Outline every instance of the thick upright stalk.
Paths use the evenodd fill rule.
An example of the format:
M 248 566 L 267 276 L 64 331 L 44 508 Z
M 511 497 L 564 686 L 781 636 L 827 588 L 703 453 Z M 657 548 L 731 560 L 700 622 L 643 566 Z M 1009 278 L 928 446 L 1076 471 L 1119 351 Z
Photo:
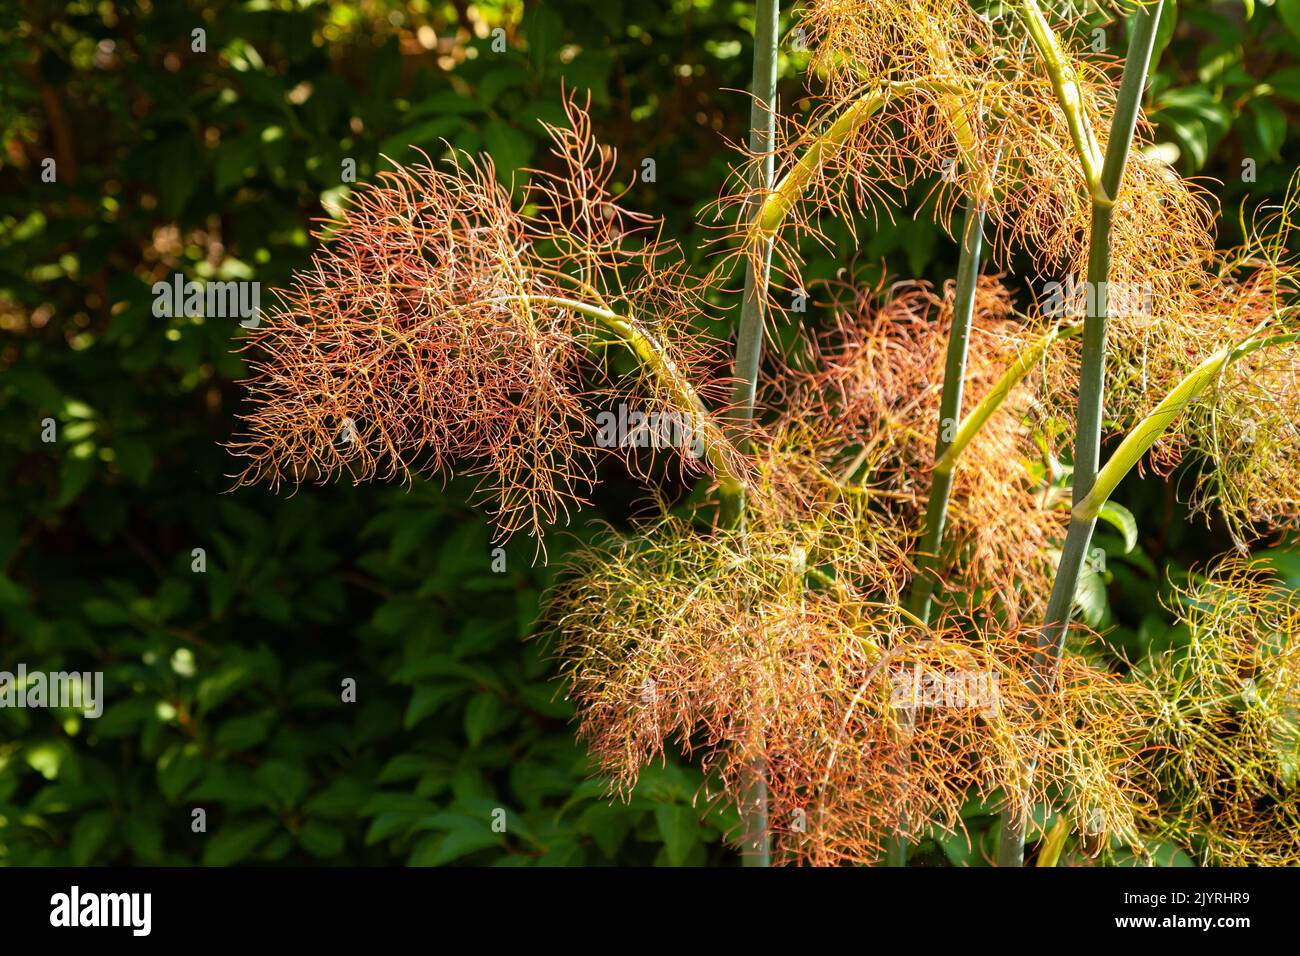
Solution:
M 935 462 L 942 460 L 954 435 L 961 412 L 969 338 L 982 245 L 983 204 L 973 192 L 968 197 L 965 205 L 951 327 L 947 349 L 935 451 Z M 936 585 L 933 569 L 942 539 L 953 476 L 951 470 L 934 471 L 926 511 L 925 528 L 917 559 L 916 574 L 913 581 L 909 610 L 924 624 L 928 625 L 933 593 Z M 906 831 L 907 822 L 903 821 L 887 845 L 887 861 L 890 866 L 906 866 L 908 854 Z M 912 722 L 910 712 L 905 710 L 903 720 L 905 730 L 909 730 Z
M 775 109 L 778 3 L 774 0 L 755 0 L 756 19 L 749 148 L 755 159 L 750 171 L 749 199 L 743 212 L 746 222 L 755 222 L 772 187 L 774 176 Z M 764 323 L 774 234 L 765 233 L 748 251 L 745 279 L 735 358 L 731 416 L 733 441 L 740 447 L 748 448 L 747 428 L 753 418 L 757 378 L 763 347 Z
M 1110 232 L 1114 200 L 1118 196 L 1139 110 L 1163 0 L 1159 0 L 1133 13 L 1133 28 L 1101 174 L 1092 193 L 1092 218 L 1087 280 L 1093 307 L 1085 317 L 1076 426 L 1076 441 L 1073 478 L 1073 502 L 1076 507 L 1091 493 L 1098 469 L 1103 410 L 1110 260 Z M 1072 517 L 1047 608 L 1045 625 L 1039 636 L 1033 676 L 1035 687 L 1042 694 L 1050 688 L 1072 611 L 1074 598 L 1097 517 L 1077 513 Z M 1010 806 L 1004 814 L 998 864 L 1005 866 L 1023 866 L 1025 836 L 1022 818 Z M 1040 43 L 1031 16 L 1026 19 L 1036 43 Z M 1026 787 L 1032 779 L 1035 767 L 1026 766 Z M 1027 8 L 1038 11 L 1034 0 L 1028 0 Z M 1071 114 L 1065 98 L 1061 105 Z
M 952 321 L 947 349 L 935 452 L 936 465 L 944 460 L 957 430 L 961 415 L 969 339 L 982 246 L 983 204 L 973 193 L 967 199 L 964 214 L 962 238 L 954 295 Z M 943 537 L 953 477 L 952 468 L 933 469 L 925 520 L 925 528 L 918 555 L 909 608 L 914 615 L 928 624 L 936 581 L 932 572 Z
M 756 0 L 749 150 L 755 158 L 750 172 L 749 199 L 743 212 L 746 222 L 755 222 L 773 185 L 779 0 Z M 733 443 L 743 450 L 749 449 L 759 366 L 763 349 L 764 321 L 768 291 L 773 235 L 767 234 L 747 250 L 747 263 L 735 357 L 730 434 Z M 765 767 L 752 766 L 743 796 L 741 810 L 743 866 L 770 866 L 771 852 Z M 721 490 L 722 522 L 743 527 L 745 503 L 743 487 Z M 762 733 L 761 700 L 756 702 L 760 709 L 758 733 Z

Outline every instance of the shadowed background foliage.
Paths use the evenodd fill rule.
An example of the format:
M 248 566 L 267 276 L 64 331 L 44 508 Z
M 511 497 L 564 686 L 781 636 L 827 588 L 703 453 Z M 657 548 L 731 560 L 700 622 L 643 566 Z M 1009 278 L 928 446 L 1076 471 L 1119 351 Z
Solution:
M 717 194 L 747 127 L 751 4 L 702 0 L 495 2 L 83 2 L 0 6 L 0 438 L 4 496 L 0 518 L 0 670 L 103 670 L 106 708 L 98 721 L 57 710 L 0 708 L 0 864 L 446 864 L 718 864 L 735 860 L 721 838 L 735 820 L 709 806 L 699 771 L 683 760 L 647 770 L 630 802 L 610 801 L 577 742 L 542 639 L 532 639 L 539 600 L 565 551 L 600 518 L 621 523 L 647 492 L 613 473 L 594 506 L 548 542 L 549 565 L 535 564 L 532 541 L 512 541 L 494 572 L 490 528 L 461 484 L 306 488 L 293 497 L 230 487 L 234 464 L 221 446 L 233 430 L 243 372 L 238 318 L 155 317 L 153 282 L 173 277 L 261 282 L 264 303 L 312 253 L 312 224 L 347 193 L 341 174 L 350 159 L 360 182 L 416 146 L 437 158 L 447 147 L 490 152 L 502 173 L 548 163 L 538 120 L 561 121 L 561 89 L 590 90 L 597 137 L 618 149 L 628 182 L 653 158 L 655 181 L 636 184 L 634 205 L 665 216 L 691 258 L 704 258 L 696 216 Z M 1300 98 L 1300 0 L 1255 6 L 1193 0 L 1169 5 L 1151 97 L 1161 148 L 1184 172 L 1207 176 L 1225 211 L 1224 245 L 1234 241 L 1237 212 L 1279 196 L 1300 157 L 1292 125 Z M 1144 528 L 1138 549 L 1126 555 L 1115 532 L 1098 535 L 1113 558 L 1094 588 L 1087 616 L 1127 656 L 1176 640 L 1159 597 L 1189 567 L 1227 549 L 1221 528 L 1185 524 L 1175 478 L 1131 481 L 1120 495 Z M 810 249 L 809 277 L 831 278 L 845 265 L 865 279 L 924 277 L 940 285 L 955 271 L 956 245 L 924 215 L 864 224 L 856 247 L 842 230 L 839 256 Z M 916 862 L 981 864 L 988 815 L 973 806 L 969 821 L 976 840 L 927 840 Z M 787 37 L 781 61 L 782 108 L 798 110 L 803 58 Z M 1278 554 L 1288 579 L 1300 585 L 1300 560 Z M 733 304 L 722 300 L 707 321 L 722 329 Z M 193 809 L 206 810 L 207 833 L 192 832 Z M 356 681 L 356 703 L 340 700 L 345 679 Z M 42 442 L 45 420 L 54 419 L 58 441 Z M 504 834 L 484 823 L 504 809 Z

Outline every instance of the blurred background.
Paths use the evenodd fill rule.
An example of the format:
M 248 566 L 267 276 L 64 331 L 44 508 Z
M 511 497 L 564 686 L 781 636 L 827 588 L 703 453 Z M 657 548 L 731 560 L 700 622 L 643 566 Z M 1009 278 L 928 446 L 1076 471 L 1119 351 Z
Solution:
M 630 801 L 610 800 L 576 741 L 543 636 L 534 635 L 539 598 L 564 555 L 600 519 L 621 523 L 647 491 L 612 473 L 589 510 L 549 541 L 550 563 L 536 566 L 530 540 L 507 545 L 505 574 L 492 572 L 490 529 L 462 483 L 307 487 L 294 496 L 230 487 L 234 463 L 221 446 L 233 433 L 244 371 L 238 318 L 155 317 L 152 284 L 182 272 L 187 279 L 260 281 L 263 305 L 311 255 L 314 223 L 347 194 L 341 173 L 351 159 L 361 183 L 415 145 L 437 158 L 447 147 L 490 152 L 506 179 L 520 167 L 549 165 L 538 120 L 562 121 L 561 89 L 590 90 L 596 137 L 618 149 L 627 181 L 652 156 L 656 181 L 638 184 L 629 205 L 662 215 L 691 258 L 704 259 L 698 214 L 718 195 L 748 124 L 752 5 L 731 0 L 548 0 L 542 3 L 230 1 L 0 3 L 0 607 L 0 669 L 103 671 L 106 708 L 96 721 L 66 710 L 0 708 L 0 864 L 733 864 L 728 815 L 709 808 L 699 770 L 681 759 L 648 769 Z M 1159 150 L 1222 202 L 1221 245 L 1237 242 L 1239 212 L 1279 198 L 1300 157 L 1295 119 L 1300 108 L 1300 0 L 1168 3 L 1151 97 Z M 1133 478 L 1120 493 L 1144 531 L 1133 553 L 1100 533 L 1111 557 L 1086 611 L 1119 655 L 1134 657 L 1178 639 L 1160 602 L 1172 581 L 1231 546 L 1221 527 L 1187 521 L 1173 478 Z M 833 233 L 840 255 L 810 248 L 810 277 L 927 278 L 939 286 L 956 270 L 955 243 L 932 223 L 921 187 L 910 212 Z M 973 837 L 926 840 L 915 863 L 981 865 L 986 808 L 969 808 Z M 799 110 L 804 59 L 787 39 L 781 61 L 783 110 Z M 1300 587 L 1300 558 L 1280 548 L 1269 552 L 1290 582 Z M 731 302 L 705 321 L 724 335 Z M 506 810 L 506 833 L 483 825 L 497 809 Z M 206 810 L 206 833 L 192 832 L 193 809 Z M 347 679 L 356 682 L 355 704 L 340 700 Z M 58 440 L 41 441 L 50 418 Z

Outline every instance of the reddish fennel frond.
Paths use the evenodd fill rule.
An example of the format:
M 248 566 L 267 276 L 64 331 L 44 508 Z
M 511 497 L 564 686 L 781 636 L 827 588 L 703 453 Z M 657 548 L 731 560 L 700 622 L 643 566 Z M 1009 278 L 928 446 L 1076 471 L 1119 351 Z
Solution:
M 354 193 L 344 214 L 321 233 L 325 243 L 248 342 L 254 353 L 244 434 L 231 449 L 248 460 L 239 482 L 299 483 L 348 476 L 355 481 L 466 469 L 492 501 L 500 536 L 523 530 L 533 535 L 567 516 L 594 478 L 595 459 L 602 453 L 622 454 L 635 466 L 642 461 L 626 443 L 597 447 L 597 412 L 623 402 L 643 413 L 671 417 L 678 426 L 681 466 L 692 473 L 740 466 L 694 384 L 721 361 L 718 344 L 693 331 L 686 320 L 700 303 L 673 247 L 659 237 L 659 221 L 624 210 L 608 188 L 614 157 L 592 142 L 586 112 L 570 100 L 570 127 L 549 129 L 563 172 L 539 175 L 518 207 L 496 179 L 490 159 L 455 157 L 448 163 L 396 168 Z M 635 372 L 616 375 L 600 347 L 612 343 L 633 353 Z
M 837 674 L 839 694 L 828 693 L 819 702 L 831 712 L 825 717 L 807 717 L 799 735 L 814 735 L 817 727 L 834 724 L 833 736 L 798 746 L 791 759 L 812 758 L 813 764 L 790 776 L 809 783 L 787 795 L 782 810 L 797 819 L 800 806 L 809 822 L 809 832 L 787 831 L 781 845 L 791 858 L 819 865 L 872 863 L 882 858 L 884 837 L 905 823 L 909 834 L 931 830 L 965 835 L 962 811 L 973 798 L 997 803 L 1008 793 L 1016 796 L 1013 812 L 1026 815 L 1035 802 L 1064 799 L 1073 809 L 1073 829 L 1137 842 L 1137 825 L 1151 806 L 1149 779 L 1138 759 L 1147 746 L 1142 717 L 1148 692 L 1124 682 L 1073 653 L 1064 658 L 1060 683 L 1044 698 L 1032 676 L 1032 655 L 1023 634 L 980 620 L 941 616 L 929 632 L 916 631 L 855 674 Z M 1031 789 L 1023 786 L 1022 769 L 1027 760 L 1040 767 Z
M 839 464 L 869 492 L 888 498 L 913 526 L 919 528 L 934 467 L 934 436 L 939 432 L 938 397 L 942 387 L 951 296 L 940 299 L 923 287 L 904 284 L 892 288 L 882 304 L 877 295 L 859 295 L 853 312 L 840 314 L 838 328 L 815 345 L 817 360 L 814 372 L 785 372 L 785 429 L 794 435 L 799 420 L 818 422 L 818 453 Z M 1007 610 L 1017 618 L 1043 597 L 1053 544 L 1067 519 L 1045 480 L 1041 454 L 1032 441 L 1040 409 L 1041 375 L 1030 373 L 1012 391 L 959 459 L 952 496 L 950 525 L 942 565 L 955 588 L 987 594 L 997 590 Z M 963 415 L 980 402 L 1019 353 L 1044 332 L 1012 314 L 1009 293 L 995 278 L 983 277 L 977 289 Z M 1072 350 L 1066 342 L 1057 344 L 1063 354 Z M 958 421 L 943 424 L 954 433 Z
M 699 755 L 726 782 L 728 799 L 742 800 L 744 767 L 768 753 L 770 734 L 779 737 L 804 708 L 822 674 L 835 674 L 843 659 L 889 643 L 901 620 L 894 598 L 904 558 L 888 514 L 873 514 L 862 496 L 843 496 L 828 475 L 788 500 L 780 500 L 791 470 L 759 465 L 744 532 L 720 528 L 706 534 L 671 516 L 624 537 L 611 536 L 574 560 L 573 572 L 551 595 L 546 616 L 554 624 L 569 694 L 577 706 L 581 735 L 620 793 L 632 788 L 642 767 L 672 744 Z M 876 594 L 870 602 L 854 595 Z M 808 463 L 801 477 L 817 469 Z
M 904 818 L 914 827 L 961 831 L 961 809 L 973 796 L 1070 794 L 1081 810 L 1077 827 L 1131 837 L 1136 819 L 1149 810 L 1136 755 L 1146 744 L 1135 696 L 1145 693 L 1071 655 L 1046 708 L 1033 684 L 1028 642 L 983 619 L 942 617 L 930 630 L 919 629 L 896 604 L 900 557 L 888 543 L 894 531 L 877 516 L 850 508 L 804 518 L 802 526 L 762 524 L 745 540 L 728 531 L 702 536 L 672 518 L 625 538 L 612 538 L 580 558 L 575 574 L 553 594 L 548 613 L 558 632 L 569 694 L 578 707 L 579 731 L 619 792 L 628 792 L 642 767 L 674 746 L 698 755 L 722 783 L 726 799 L 743 800 L 750 766 L 764 766 L 778 858 L 786 862 L 863 863 L 879 859 L 884 838 Z M 1029 757 L 1041 766 L 1033 794 L 1012 785 Z

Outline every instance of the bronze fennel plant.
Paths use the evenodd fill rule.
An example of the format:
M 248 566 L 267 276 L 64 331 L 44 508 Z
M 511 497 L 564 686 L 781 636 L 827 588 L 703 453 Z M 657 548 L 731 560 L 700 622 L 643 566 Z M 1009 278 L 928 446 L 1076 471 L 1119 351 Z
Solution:
M 312 262 L 253 337 L 252 407 L 233 451 L 246 461 L 240 480 L 294 483 L 469 471 L 477 476 L 502 538 L 520 530 L 537 538 L 584 502 L 601 458 L 613 454 L 643 473 L 645 456 L 596 441 L 595 412 L 622 404 L 676 423 L 687 437 L 667 453 L 711 494 L 606 536 L 574 558 L 545 611 L 582 736 L 618 791 L 671 745 L 696 754 L 745 822 L 737 837 L 752 862 L 872 863 L 931 832 L 959 832 L 972 798 L 1003 812 L 999 862 L 1018 866 L 1034 809 L 1045 806 L 1088 843 L 1142 849 L 1153 836 L 1170 836 L 1209 861 L 1291 862 L 1300 859 L 1295 605 L 1248 559 L 1228 557 L 1176 608 L 1194 635 L 1190 648 L 1114 673 L 1073 615 L 1096 521 L 1132 522 L 1108 497 L 1133 468 L 1203 461 L 1193 502 L 1225 513 L 1240 540 L 1294 523 L 1299 391 L 1295 283 L 1284 240 L 1300 199 L 1293 191 L 1235 253 L 1215 254 L 1206 198 L 1142 148 L 1149 136 L 1139 109 L 1161 0 L 1113 9 L 1133 24 L 1122 63 L 1085 54 L 1072 28 L 1031 0 L 1017 0 L 1004 20 L 951 0 L 813 0 L 798 23 L 812 47 L 807 115 L 782 116 L 773 97 L 777 4 L 758 0 L 752 133 L 746 154 L 715 210 L 724 227 L 709 275 L 694 277 L 657 219 L 632 210 L 615 190 L 617 157 L 597 143 L 587 111 L 571 97 L 565 127 L 549 128 L 555 162 L 514 199 L 483 156 L 394 169 L 352 195 Z M 893 210 L 915 183 L 935 183 L 931 207 L 960 242 L 960 267 L 951 287 L 826 285 L 833 326 L 805 336 L 801 357 L 761 361 L 764 329 L 795 320 L 791 298 L 808 295 L 799 250 L 834 216 L 857 228 Z M 1024 253 L 1046 274 L 1082 279 L 1084 308 L 1018 307 L 1012 283 L 982 267 L 1009 265 Z M 742 304 L 736 355 L 691 320 L 721 298 Z M 1106 431 L 1124 436 L 1103 465 L 1099 452 Z M 1145 289 L 1141 309 L 1113 293 Z

